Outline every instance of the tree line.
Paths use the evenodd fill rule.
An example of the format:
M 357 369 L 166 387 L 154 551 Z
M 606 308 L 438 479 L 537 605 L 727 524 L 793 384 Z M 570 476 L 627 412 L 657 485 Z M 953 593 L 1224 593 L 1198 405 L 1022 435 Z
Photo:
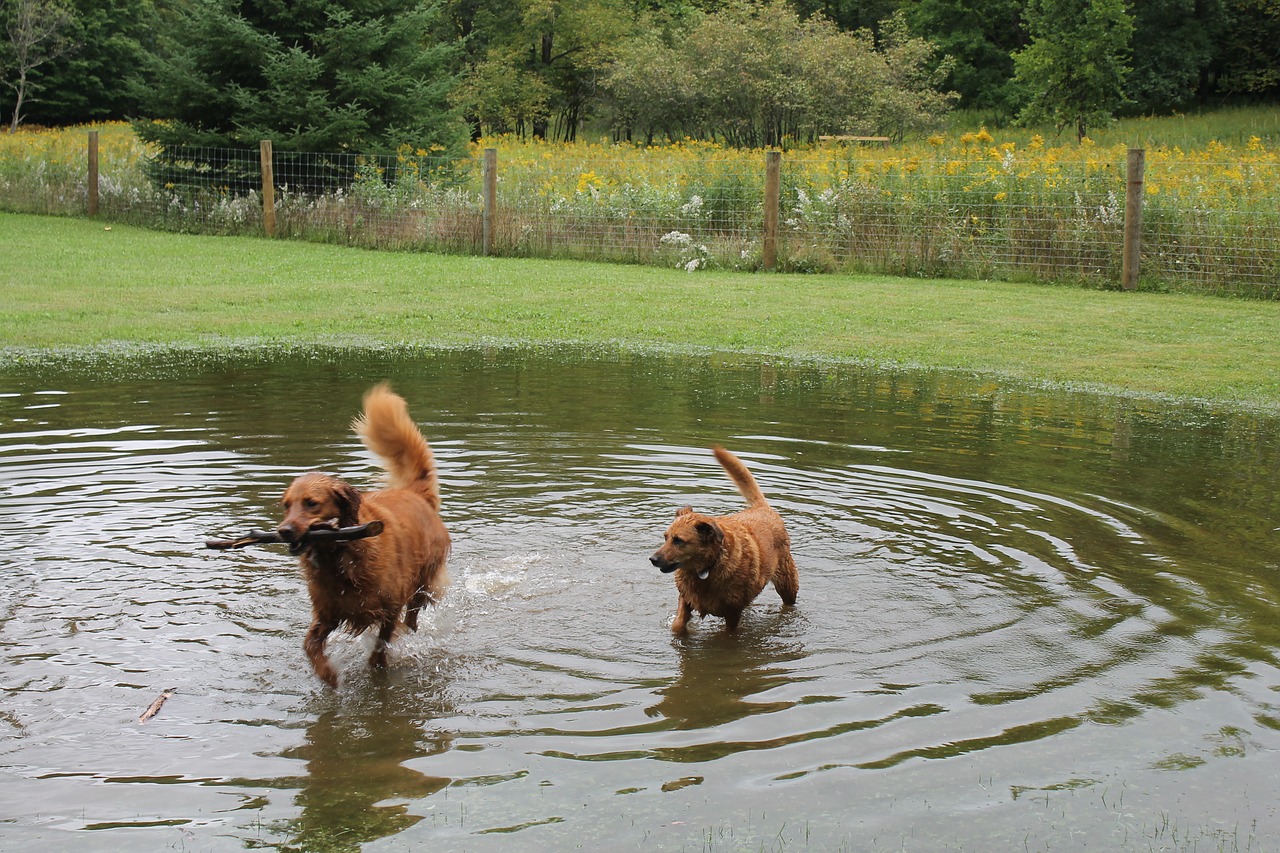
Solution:
M 50 125 L 132 118 L 144 138 L 167 144 L 240 146 L 271 137 L 281 150 L 385 152 L 403 144 L 450 151 L 482 133 L 508 133 L 570 141 L 586 126 L 642 142 L 689 137 L 745 146 L 776 145 L 832 133 L 901 137 L 930 129 L 954 105 L 978 110 L 991 121 L 1048 122 L 1081 135 L 1119 113 L 1161 113 L 1243 99 L 1274 100 L 1280 93 L 1280 7 L 1275 0 L 307 0 L 1 0 L 0 78 L 9 90 L 8 122 Z

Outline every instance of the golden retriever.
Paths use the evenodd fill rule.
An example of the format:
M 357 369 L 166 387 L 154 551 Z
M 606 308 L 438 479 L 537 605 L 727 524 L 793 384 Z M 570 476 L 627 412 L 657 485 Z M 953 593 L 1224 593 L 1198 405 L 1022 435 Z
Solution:
M 720 518 L 700 514 L 685 505 L 665 533 L 663 545 L 650 557 L 650 562 L 664 573 L 674 572 L 678 596 L 678 609 L 671 627 L 675 634 L 685 634 L 691 613 L 724 617 L 729 632 L 737 629 L 742 614 L 771 580 L 784 605 L 794 605 L 798 591 L 798 573 L 790 551 L 790 540 L 781 517 L 771 508 L 748 468 L 733 454 L 718 446 L 712 451 L 747 502 L 746 509 Z
M 328 635 L 342 627 L 355 636 L 376 625 L 379 631 L 369 663 L 373 668 L 386 668 L 387 648 L 400 624 L 416 631 L 419 611 L 425 603 L 438 604 L 448 582 L 446 562 L 452 543 L 439 514 L 438 478 L 432 450 L 408 413 L 405 401 L 382 383 L 364 395 L 364 413 L 352 425 L 370 451 L 379 457 L 390 478 L 387 489 L 364 492 L 333 476 L 315 472 L 300 475 L 289 486 L 281 499 L 284 515 L 277 532 L 299 558 L 312 602 L 313 620 L 304 640 L 304 649 L 317 676 L 335 688 L 339 675 L 323 650 Z M 379 535 L 354 541 L 308 540 L 308 530 L 363 525 L 374 520 L 384 525 Z

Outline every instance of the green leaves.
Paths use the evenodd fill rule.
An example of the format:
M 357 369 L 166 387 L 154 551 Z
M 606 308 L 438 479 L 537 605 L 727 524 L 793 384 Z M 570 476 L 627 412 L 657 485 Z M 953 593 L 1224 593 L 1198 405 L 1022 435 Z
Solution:
M 1059 128 L 1074 126 L 1080 140 L 1086 136 L 1089 129 L 1109 122 L 1126 101 L 1125 82 L 1130 70 L 1130 40 L 1135 26 L 1123 0 L 1029 0 L 1024 12 L 1032 43 L 1014 55 L 1015 82 L 1022 90 L 1026 102 L 1019 117 L 1025 123 L 1050 122 Z
M 248 0 L 237 4 L 216 0 L 184 5 L 164 31 L 147 69 L 143 105 L 147 113 L 169 121 L 138 123 L 142 138 L 169 145 L 192 144 L 231 147 L 255 146 L 259 139 L 271 138 L 277 151 L 289 151 L 387 153 L 404 144 L 458 150 L 466 139 L 463 125 L 448 103 L 457 51 L 450 43 L 431 36 L 440 16 L 436 6 L 414 0 L 372 0 L 359 4 L 319 0 L 298 7 L 269 0 Z
M 759 3 L 735 2 L 714 13 L 693 17 L 687 32 L 674 31 L 666 42 L 648 31 L 622 44 L 603 84 L 615 102 L 619 128 L 646 135 L 716 137 L 732 145 L 756 147 L 809 139 L 821 134 L 861 133 L 896 137 L 934 125 L 950 106 L 955 97 L 936 89 L 949 66 L 936 64 L 933 45 L 910 34 L 901 15 L 881 23 L 882 41 L 877 44 L 870 31 L 845 32 L 819 14 L 802 21 L 785 0 L 769 0 Z

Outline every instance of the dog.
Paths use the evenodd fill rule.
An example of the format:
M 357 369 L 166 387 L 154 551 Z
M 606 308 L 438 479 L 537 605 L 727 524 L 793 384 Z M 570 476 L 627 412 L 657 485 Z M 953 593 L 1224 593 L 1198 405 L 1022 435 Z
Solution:
M 747 503 L 747 508 L 727 516 L 713 517 L 694 512 L 688 505 L 678 510 L 661 546 L 649 559 L 662 573 L 674 573 L 679 607 L 671 627 L 674 634 L 686 634 L 688 621 L 693 612 L 725 618 L 728 631 L 735 632 L 743 612 L 770 581 L 786 606 L 794 605 L 798 594 L 799 576 L 790 551 L 790 540 L 782 519 L 768 503 L 750 471 L 735 455 L 718 446 L 712 451 Z
M 374 626 L 379 630 L 369 665 L 380 670 L 387 666 L 387 649 L 400 625 L 416 631 L 419 611 L 426 604 L 439 604 L 449 580 L 446 565 L 452 542 L 439 514 L 440 504 L 436 466 L 430 446 L 409 416 L 405 401 L 384 383 L 371 389 L 364 397 L 362 415 L 353 420 L 353 428 L 368 449 L 378 456 L 389 475 L 387 489 L 362 492 L 337 477 L 315 471 L 294 478 L 281 499 L 284 516 L 276 532 L 298 557 L 312 603 L 313 620 L 304 640 L 304 650 L 317 676 L 336 689 L 339 675 L 323 650 L 328 636 L 342 627 L 355 636 Z M 383 526 L 380 535 L 353 541 L 309 540 L 306 534 L 313 529 L 353 526 L 379 520 Z

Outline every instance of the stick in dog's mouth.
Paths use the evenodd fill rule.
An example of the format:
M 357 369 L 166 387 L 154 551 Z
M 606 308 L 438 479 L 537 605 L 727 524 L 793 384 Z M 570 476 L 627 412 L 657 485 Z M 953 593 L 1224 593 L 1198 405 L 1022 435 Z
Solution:
M 236 549 L 255 544 L 288 544 L 290 553 L 296 554 L 309 543 L 317 541 L 342 542 L 371 537 L 379 535 L 383 529 L 383 522 L 376 520 L 350 527 L 336 527 L 336 519 L 314 525 L 296 540 L 287 541 L 276 531 L 250 531 L 244 535 L 232 540 L 207 540 L 205 544 L 206 548 L 220 550 Z

